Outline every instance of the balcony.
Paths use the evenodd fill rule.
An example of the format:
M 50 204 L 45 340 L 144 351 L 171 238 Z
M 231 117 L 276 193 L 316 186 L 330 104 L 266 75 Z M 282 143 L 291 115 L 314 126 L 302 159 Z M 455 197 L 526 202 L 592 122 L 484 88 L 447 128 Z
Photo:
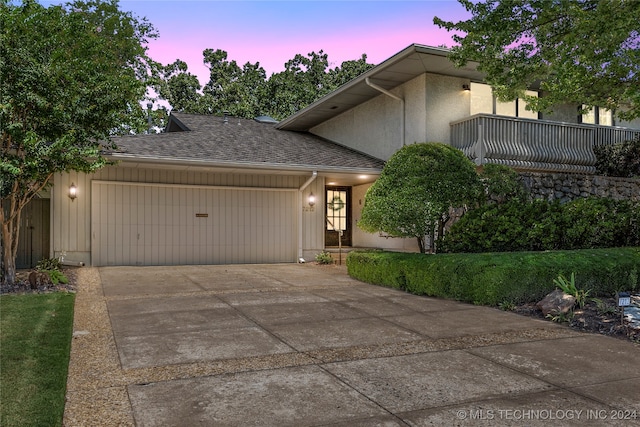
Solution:
M 451 141 L 453 146 L 461 150 L 478 165 L 493 163 L 506 165 L 519 170 L 555 172 L 594 173 L 596 160 L 593 150 L 593 146 L 630 140 L 640 135 L 640 129 L 605 126 L 574 124 L 541 120 L 524 119 L 486 114 L 479 114 L 451 123 Z

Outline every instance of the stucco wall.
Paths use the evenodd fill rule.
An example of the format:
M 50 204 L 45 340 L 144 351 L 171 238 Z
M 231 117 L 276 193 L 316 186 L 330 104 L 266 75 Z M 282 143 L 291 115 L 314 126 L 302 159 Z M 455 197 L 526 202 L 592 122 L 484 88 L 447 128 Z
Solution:
M 423 74 L 392 90 L 394 94 L 403 97 L 405 101 L 405 144 L 411 144 L 417 142 L 437 142 L 450 143 L 450 122 L 469 116 L 470 112 L 470 93 L 462 89 L 462 85 L 470 83 L 467 79 L 430 74 Z M 382 94 L 375 98 L 337 116 L 311 129 L 312 133 L 382 159 L 386 160 L 401 147 L 401 102 Z
M 463 84 L 469 84 L 468 79 L 446 76 L 429 74 L 425 74 L 426 106 L 426 114 L 424 119 L 426 124 L 426 131 L 425 140 L 415 142 L 441 142 L 446 144 L 450 144 L 450 122 L 462 119 L 470 115 L 471 93 L 462 88 Z

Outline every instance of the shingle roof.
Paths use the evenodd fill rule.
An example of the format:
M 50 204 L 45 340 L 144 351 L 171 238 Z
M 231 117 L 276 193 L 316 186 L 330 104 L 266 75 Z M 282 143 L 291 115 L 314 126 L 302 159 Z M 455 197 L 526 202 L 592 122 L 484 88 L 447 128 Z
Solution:
M 227 123 L 222 117 L 179 113 L 172 113 L 169 129 L 188 129 L 183 131 L 172 131 L 160 134 L 128 136 L 114 139 L 118 149 L 106 154 L 118 159 L 153 159 L 170 163 L 174 161 L 207 163 L 221 165 L 255 167 L 261 165 L 286 169 L 310 168 L 316 170 L 341 170 L 345 171 L 382 170 L 384 161 L 305 132 L 278 130 L 273 123 L 263 123 L 248 119 L 229 118 Z

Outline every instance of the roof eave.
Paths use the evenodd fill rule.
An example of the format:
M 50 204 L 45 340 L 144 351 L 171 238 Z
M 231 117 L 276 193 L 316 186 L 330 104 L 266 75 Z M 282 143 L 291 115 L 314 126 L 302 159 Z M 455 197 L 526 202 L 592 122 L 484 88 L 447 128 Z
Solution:
M 152 156 L 146 156 L 112 153 L 104 156 L 111 160 L 132 163 L 138 163 L 148 165 L 180 166 L 186 169 L 191 168 L 213 168 L 236 169 L 261 170 L 296 172 L 307 172 L 312 171 L 378 175 L 382 172 L 381 168 L 327 166 L 327 165 L 286 164 L 230 161 L 192 159 L 182 158 L 172 158 Z
M 302 118 L 306 116 L 310 116 L 312 112 L 324 105 L 331 105 L 335 100 L 353 90 L 359 86 L 365 85 L 366 78 L 370 79 L 394 66 L 398 65 L 404 61 L 409 62 L 410 57 L 415 54 L 431 55 L 435 57 L 448 58 L 450 51 L 449 49 L 417 44 L 412 44 L 388 59 L 330 93 L 278 123 L 275 127 L 279 129 L 298 131 L 307 131 L 320 122 L 343 113 L 355 105 L 348 106 L 342 109 L 336 109 L 334 114 L 329 116 L 325 112 L 322 119 L 309 125 L 309 122 L 303 122 Z M 482 81 L 481 73 L 476 70 L 478 64 L 474 62 L 470 62 L 464 69 L 457 69 L 456 75 L 468 78 L 473 81 Z M 401 80 L 400 84 L 416 77 L 418 74 L 407 74 L 406 79 Z M 362 102 L 380 95 L 378 91 L 373 91 L 372 95 Z M 432 72 L 429 69 L 423 68 L 420 73 Z M 435 73 L 440 73 L 437 71 L 432 71 Z

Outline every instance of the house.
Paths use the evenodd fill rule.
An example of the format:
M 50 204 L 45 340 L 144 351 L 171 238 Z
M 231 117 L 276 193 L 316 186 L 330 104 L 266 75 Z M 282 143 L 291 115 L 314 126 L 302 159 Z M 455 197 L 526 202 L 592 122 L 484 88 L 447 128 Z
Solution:
M 375 247 L 399 250 L 417 250 L 415 239 L 400 239 L 361 231 L 357 227 L 366 191 L 380 173 L 385 160 L 405 144 L 429 141 L 445 142 L 461 149 L 478 164 L 501 163 L 520 169 L 538 171 L 593 172 L 593 144 L 615 142 L 640 134 L 640 121 L 614 123 L 610 113 L 603 110 L 589 116 L 578 116 L 578 106 L 559 106 L 551 116 L 528 112 L 520 99 L 509 103 L 496 102 L 475 63 L 458 69 L 448 60 L 448 50 L 421 45 L 412 45 L 280 123 L 264 117 L 252 120 L 172 113 L 166 133 L 118 138 L 118 150 L 106 154 L 118 163 L 91 175 L 73 173 L 56 175 L 49 197 L 51 257 L 66 253 L 66 259 L 92 265 L 154 265 L 295 262 L 301 258 L 309 260 L 329 246 Z M 75 199 L 68 196 L 72 185 L 77 192 Z

